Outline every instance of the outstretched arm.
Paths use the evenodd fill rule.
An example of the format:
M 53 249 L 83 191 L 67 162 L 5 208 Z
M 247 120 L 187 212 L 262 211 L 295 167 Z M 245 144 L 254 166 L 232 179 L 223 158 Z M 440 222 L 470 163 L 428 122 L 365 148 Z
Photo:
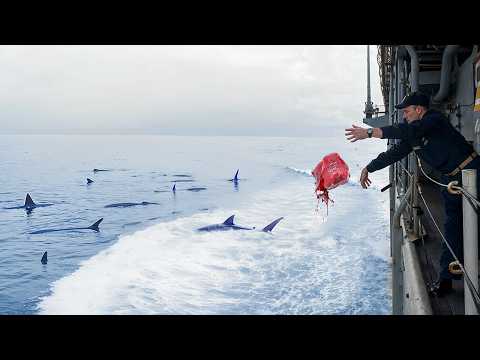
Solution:
M 354 142 L 358 140 L 362 140 L 368 138 L 368 136 L 367 129 L 352 124 L 352 128 L 345 129 L 345 136 L 347 136 L 347 140 L 350 140 L 350 142 Z M 378 138 L 382 138 L 383 134 L 381 128 L 373 128 L 372 138 L 373 137 Z
M 368 174 L 386 167 L 394 163 L 409 154 L 412 149 L 408 144 L 404 142 L 400 142 L 399 144 L 395 145 L 385 152 L 379 154 L 377 158 L 373 160 L 364 168 L 362 170 L 360 177 L 360 183 L 363 188 L 366 189 L 371 185 L 371 181 L 368 177 Z
M 398 144 L 394 145 L 389 149 L 385 152 L 380 153 L 377 158 L 371 161 L 366 167 L 367 171 L 371 173 L 378 170 L 382 169 L 400 160 L 409 154 L 412 150 L 411 146 L 406 142 L 402 141 Z
M 409 140 L 419 139 L 431 133 L 444 124 L 444 120 L 436 114 L 432 114 L 422 118 L 421 120 L 417 120 L 410 123 L 401 123 L 389 126 L 381 127 L 383 134 L 384 138 L 393 139 Z

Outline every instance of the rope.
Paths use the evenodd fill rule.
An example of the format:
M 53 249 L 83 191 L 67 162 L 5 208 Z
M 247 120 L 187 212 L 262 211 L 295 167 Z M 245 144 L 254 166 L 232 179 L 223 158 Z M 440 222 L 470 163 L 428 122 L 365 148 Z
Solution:
M 477 310 L 480 314 L 480 296 L 477 290 L 473 284 L 470 277 L 466 271 L 463 265 L 458 258 L 448 243 L 448 242 L 441 231 L 434 218 L 421 191 L 421 189 L 419 186 L 419 193 L 431 218 L 441 237 L 450 252 L 454 258 L 456 262 L 461 269 L 464 275 L 467 282 L 468 287 L 472 295 Z
M 450 186 L 456 185 L 459 183 L 456 181 L 454 181 L 450 183 L 447 185 L 441 183 L 433 179 L 427 175 L 424 171 L 419 158 L 418 159 L 418 155 L 417 158 L 418 165 L 422 172 L 424 176 L 428 178 L 431 181 L 438 185 L 439 185 L 443 187 L 447 187 L 448 188 Z M 452 183 L 456 183 L 452 185 L 451 185 Z
M 480 208 L 480 202 L 471 194 L 466 190 L 465 189 L 461 189 L 462 193 L 466 196 L 472 206 L 477 212 L 478 213 L 477 209 Z
M 471 194 L 466 190 L 458 185 L 458 181 L 452 181 L 446 185 L 435 180 L 428 176 L 424 171 L 419 158 L 417 157 L 417 161 L 420 169 L 425 177 L 426 177 L 431 181 L 443 187 L 446 187 L 448 192 L 452 194 L 458 195 L 463 194 L 467 199 L 471 205 L 474 210 L 478 213 L 480 212 L 480 202 Z
M 463 273 L 469 289 L 472 295 L 478 313 L 480 313 L 480 296 L 471 279 L 464 267 L 448 243 L 448 242 L 441 231 L 434 218 L 421 191 L 421 187 L 418 187 L 418 192 L 422 199 L 429 214 L 429 215 L 447 247 L 453 257 Z M 419 159 L 417 156 L 418 163 L 421 170 L 424 175 L 430 180 L 444 187 L 454 187 L 453 182 L 449 183 L 448 185 L 442 184 L 432 179 L 424 172 Z M 461 187 L 455 186 L 456 190 L 460 191 L 460 192 L 465 194 L 467 199 L 474 209 L 477 211 L 476 207 L 473 206 L 471 198 L 475 199 L 472 195 L 467 192 Z M 455 181 L 455 183 L 459 183 Z
M 463 273 L 477 310 L 480 314 L 480 296 L 464 267 L 448 243 L 436 222 L 423 196 L 420 186 L 418 186 L 418 191 L 432 220 L 448 249 Z M 418 164 L 424 176 L 434 183 L 442 187 L 446 187 L 449 192 L 453 194 L 463 194 L 476 212 L 478 215 L 480 208 L 480 202 L 471 194 L 463 188 L 458 186 L 458 181 L 453 181 L 446 185 L 433 179 L 425 173 L 422 166 L 418 155 L 416 155 Z M 412 178 L 412 176 L 400 161 L 398 162 L 406 173 Z

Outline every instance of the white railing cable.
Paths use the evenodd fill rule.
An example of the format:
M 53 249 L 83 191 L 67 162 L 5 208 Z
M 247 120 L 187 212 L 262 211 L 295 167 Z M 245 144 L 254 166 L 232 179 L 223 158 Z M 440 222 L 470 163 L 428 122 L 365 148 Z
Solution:
M 480 311 L 480 296 L 473 284 L 470 277 L 466 271 L 463 265 L 460 261 L 448 243 L 448 242 L 443 234 L 440 229 L 433 216 L 421 191 L 421 188 L 419 188 L 419 193 L 425 205 L 425 207 L 432 221 L 440 235 L 443 241 L 459 266 L 465 276 L 469 290 L 470 290 L 477 309 Z
M 480 311 L 480 296 L 472 281 L 470 277 L 466 271 L 462 263 L 461 263 L 441 231 L 432 214 L 424 197 L 420 186 L 418 186 L 418 192 L 424 204 L 427 211 L 442 239 L 445 244 L 453 257 L 458 264 L 462 271 L 464 275 L 469 289 L 472 295 L 477 311 Z M 451 188 L 458 194 L 463 194 L 469 201 L 473 208 L 477 210 L 475 204 L 480 203 L 474 197 L 462 188 L 458 186 L 449 184 L 447 185 L 440 183 L 431 178 L 424 172 L 419 159 L 417 156 L 418 163 L 420 168 L 422 172 L 428 179 L 437 184 L 444 187 Z

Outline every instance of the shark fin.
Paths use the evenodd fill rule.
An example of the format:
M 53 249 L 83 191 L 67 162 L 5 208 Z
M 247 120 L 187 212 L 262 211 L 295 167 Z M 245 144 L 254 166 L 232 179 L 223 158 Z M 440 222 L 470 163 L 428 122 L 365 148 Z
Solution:
M 24 206 L 25 206 L 26 209 L 31 209 L 35 207 L 36 207 L 36 205 L 33 201 L 30 195 L 27 193 Z
M 264 228 L 261 230 L 264 232 L 271 232 L 276 225 L 284 218 L 282 217 L 279 218 L 275 220 Z
M 225 220 L 223 224 L 226 225 L 234 225 L 233 220 L 235 215 L 230 216 L 228 219 Z
M 92 225 L 88 227 L 88 229 L 95 230 L 95 231 L 99 231 L 99 225 L 103 220 L 103 218 L 100 219 Z
M 238 177 L 239 169 L 237 169 L 236 173 L 233 179 L 234 181 L 238 181 Z
M 87 179 L 87 184 L 93 183 L 94 181 L 88 178 Z
M 41 259 L 41 263 L 43 264 L 47 264 L 48 261 L 47 256 L 47 250 L 43 255 Z
M 176 185 L 175 183 L 172 189 L 173 192 L 176 192 Z

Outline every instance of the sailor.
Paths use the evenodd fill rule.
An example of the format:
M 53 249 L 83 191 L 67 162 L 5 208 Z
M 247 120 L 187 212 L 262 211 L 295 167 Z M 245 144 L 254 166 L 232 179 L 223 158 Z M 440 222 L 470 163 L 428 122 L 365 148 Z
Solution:
M 461 187 L 461 169 L 480 169 L 480 158 L 474 150 L 471 144 L 452 126 L 450 122 L 442 113 L 429 108 L 429 97 L 419 92 L 415 92 L 406 96 L 395 108 L 403 110 L 405 123 L 377 128 L 362 128 L 354 125 L 345 132 L 346 138 L 352 142 L 369 138 L 390 139 L 399 139 L 400 141 L 385 152 L 381 153 L 362 170 L 360 178 L 361 186 L 366 189 L 371 183 L 368 174 L 384 168 L 407 156 L 411 151 L 415 151 L 419 158 L 424 161 L 442 174 L 442 183 L 446 184 L 456 180 Z M 462 196 L 450 194 L 445 187 L 442 187 L 445 211 L 444 235 L 447 241 L 459 260 L 463 263 L 463 237 Z M 442 241 L 442 253 L 439 261 L 440 269 L 437 280 L 430 289 L 436 295 L 441 296 L 452 291 L 452 279 L 460 279 L 462 275 L 453 275 L 449 270 L 449 265 L 454 259 L 446 245 Z M 480 173 L 477 174 L 477 189 L 479 189 Z

